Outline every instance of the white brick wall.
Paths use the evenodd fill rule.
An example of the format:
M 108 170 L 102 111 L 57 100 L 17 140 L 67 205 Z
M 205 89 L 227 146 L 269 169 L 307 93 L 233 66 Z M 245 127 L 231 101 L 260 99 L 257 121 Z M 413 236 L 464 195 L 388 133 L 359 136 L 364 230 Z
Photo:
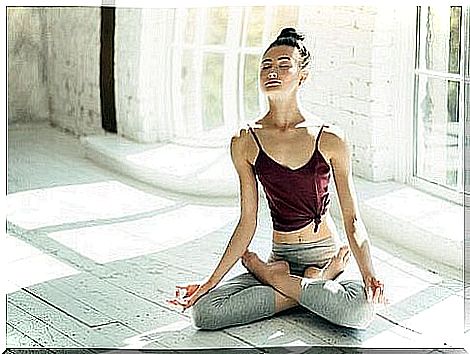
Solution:
M 353 155 L 353 171 L 356 175 L 375 181 L 395 179 L 403 168 L 409 169 L 409 162 L 401 162 L 405 153 L 409 155 L 412 113 L 413 64 L 415 7 L 395 9 L 364 6 L 313 6 L 301 8 L 299 29 L 307 33 L 307 46 L 313 51 L 314 59 L 310 77 L 301 94 L 302 104 L 309 110 L 326 121 L 338 125 L 347 132 Z M 41 16 L 30 9 L 18 10 L 15 23 L 10 23 L 18 28 L 18 37 L 9 34 L 10 73 L 13 66 L 21 80 L 9 80 L 9 119 L 46 119 L 48 113 L 52 122 L 79 134 L 102 133 L 99 91 L 100 8 L 46 8 Z M 116 12 L 115 63 L 116 97 L 116 110 L 119 134 L 141 142 L 153 142 L 167 139 L 172 130 L 173 119 L 171 107 L 171 59 L 169 48 L 173 35 L 173 9 L 138 9 L 118 8 Z M 14 51 L 21 43 L 20 37 L 27 39 L 32 54 L 26 60 Z M 33 33 L 45 33 L 43 42 Z M 30 30 L 25 27 L 25 23 L 30 23 Z
M 311 73 L 311 78 L 301 96 L 305 107 L 326 121 L 340 126 L 348 136 L 351 146 L 354 174 L 375 181 L 395 179 L 397 160 L 401 156 L 395 152 L 395 145 L 405 134 L 397 132 L 403 119 L 412 120 L 412 116 L 404 117 L 399 115 L 411 113 L 410 108 L 411 100 L 402 103 L 394 101 L 399 97 L 403 97 L 398 92 L 405 86 L 408 94 L 413 95 L 410 91 L 412 77 L 401 75 L 403 71 L 410 73 L 414 64 L 413 57 L 413 42 L 402 44 L 403 31 L 412 31 L 415 11 L 415 7 L 395 9 L 382 7 L 378 8 L 366 6 L 353 7 L 343 6 L 317 6 L 302 8 L 299 29 L 306 32 L 308 39 L 307 43 L 315 58 Z M 411 55 L 406 61 L 396 56 L 401 55 Z M 408 106 L 400 108 L 400 103 Z

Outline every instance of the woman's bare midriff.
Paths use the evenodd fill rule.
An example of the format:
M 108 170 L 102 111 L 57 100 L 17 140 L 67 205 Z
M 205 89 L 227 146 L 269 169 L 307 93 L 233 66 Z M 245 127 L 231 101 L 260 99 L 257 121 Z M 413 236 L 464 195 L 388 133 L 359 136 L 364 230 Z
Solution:
M 337 231 L 335 227 L 334 222 L 328 212 L 322 219 L 322 222 L 320 223 L 318 231 L 314 234 L 314 223 L 313 221 L 308 225 L 298 230 L 287 232 L 282 232 L 273 230 L 273 242 L 279 244 L 294 244 L 314 242 L 324 240 L 333 237 L 337 237 Z

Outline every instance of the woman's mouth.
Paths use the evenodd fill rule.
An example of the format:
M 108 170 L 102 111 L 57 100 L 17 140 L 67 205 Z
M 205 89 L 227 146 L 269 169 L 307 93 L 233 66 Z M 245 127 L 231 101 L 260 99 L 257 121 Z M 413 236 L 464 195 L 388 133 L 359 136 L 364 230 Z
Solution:
M 265 85 L 266 86 L 276 86 L 281 84 L 281 81 L 279 80 L 270 80 L 266 82 Z

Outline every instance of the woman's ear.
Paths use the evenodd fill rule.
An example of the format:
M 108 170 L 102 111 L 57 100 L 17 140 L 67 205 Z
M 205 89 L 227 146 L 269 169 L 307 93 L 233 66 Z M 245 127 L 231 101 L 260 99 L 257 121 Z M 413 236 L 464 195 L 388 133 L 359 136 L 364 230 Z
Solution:
M 307 78 L 309 74 L 307 70 L 301 70 L 300 75 L 299 86 L 302 85 L 302 84 Z

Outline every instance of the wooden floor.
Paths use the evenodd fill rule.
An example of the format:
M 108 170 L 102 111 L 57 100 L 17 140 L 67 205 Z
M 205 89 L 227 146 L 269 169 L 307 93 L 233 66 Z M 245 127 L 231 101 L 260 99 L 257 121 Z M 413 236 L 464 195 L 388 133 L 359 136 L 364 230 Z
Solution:
M 419 258 L 395 246 L 372 240 L 374 264 L 377 272 L 384 279 L 391 303 L 387 309 L 381 307 L 372 325 L 363 331 L 339 327 L 301 309 L 291 310 L 270 319 L 219 331 L 200 331 L 192 328 L 189 311 L 184 313 L 164 301 L 173 295 L 175 285 L 203 279 L 214 269 L 237 221 L 238 206 L 232 202 L 196 199 L 155 190 L 101 168 L 84 158 L 80 144 L 75 137 L 43 125 L 16 126 L 9 130 L 7 218 L 7 258 L 9 272 L 7 280 L 7 348 L 116 348 L 141 349 L 252 348 L 248 352 L 292 352 L 305 346 L 316 346 L 314 353 L 350 352 L 354 348 L 423 348 L 422 353 L 462 352 L 449 350 L 462 347 L 467 337 L 463 334 L 464 284 L 458 273 L 437 266 L 433 269 L 421 267 Z M 269 214 L 264 205 L 260 212 L 260 225 L 250 248 L 265 258 L 269 254 L 270 243 Z M 356 263 L 352 262 L 342 278 L 359 276 Z M 238 263 L 226 278 L 244 271 Z M 173 234 L 169 231 L 176 222 L 180 231 Z

